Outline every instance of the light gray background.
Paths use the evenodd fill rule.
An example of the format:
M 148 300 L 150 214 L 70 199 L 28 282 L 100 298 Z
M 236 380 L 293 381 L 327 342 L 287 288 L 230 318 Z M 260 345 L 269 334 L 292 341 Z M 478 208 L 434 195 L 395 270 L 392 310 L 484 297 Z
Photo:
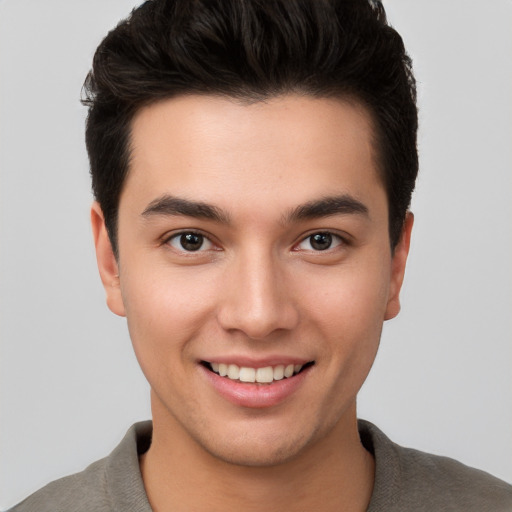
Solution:
M 398 443 L 451 456 L 512 482 L 512 228 L 511 174 L 512 154 L 512 2 L 508 0 L 477 1 L 459 0 L 386 0 L 390 20 L 402 34 L 414 62 L 419 85 L 421 174 L 413 203 L 416 222 L 400 317 L 386 325 L 379 355 L 359 400 L 360 416 L 374 421 Z M 96 269 L 88 218 L 90 200 L 88 170 L 83 140 L 84 109 L 77 100 L 94 51 L 102 36 L 134 6 L 134 0 L 0 0 L 0 217 L 1 221 L 0 310 L 1 347 L 0 372 L 1 441 L 0 509 L 11 505 L 52 479 L 78 470 L 111 450 L 132 422 L 149 417 L 148 388 L 133 356 L 124 320 L 108 312 Z

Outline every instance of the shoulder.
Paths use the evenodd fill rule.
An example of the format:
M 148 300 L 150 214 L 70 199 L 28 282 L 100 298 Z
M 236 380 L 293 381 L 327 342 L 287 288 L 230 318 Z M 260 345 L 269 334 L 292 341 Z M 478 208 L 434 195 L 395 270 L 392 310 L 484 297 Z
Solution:
M 30 496 L 7 512 L 110 512 L 116 510 L 128 511 L 135 510 L 142 512 L 151 511 L 144 488 L 138 462 L 138 456 L 148 448 L 151 441 L 151 435 L 152 427 L 151 422 L 143 422 L 134 425 L 130 428 L 121 442 L 108 457 L 95 462 L 89 466 L 83 471 L 60 479 L 50 483 Z
M 400 461 L 404 486 L 407 491 L 407 498 L 409 502 L 415 500 L 417 496 L 428 496 L 431 506 L 452 510 L 507 512 L 512 511 L 512 486 L 501 480 L 483 471 L 469 467 L 453 459 L 429 454 L 412 449 L 397 446 L 396 450 Z M 445 508 L 449 506 L 453 508 Z
M 8 512 L 56 512 L 72 510 L 78 512 L 89 510 L 100 512 L 111 510 L 108 496 L 105 469 L 107 459 L 102 459 L 88 466 L 84 471 L 53 481 L 27 498 Z
M 475 512 L 508 512 L 512 511 L 512 486 L 483 471 L 469 467 L 451 458 L 439 456 L 400 446 L 390 440 L 375 426 L 367 422 L 360 422 L 360 432 L 363 443 L 374 454 L 376 462 L 376 474 L 374 491 L 369 512 L 380 510 L 394 511 L 403 510 L 427 511 L 435 510 Z

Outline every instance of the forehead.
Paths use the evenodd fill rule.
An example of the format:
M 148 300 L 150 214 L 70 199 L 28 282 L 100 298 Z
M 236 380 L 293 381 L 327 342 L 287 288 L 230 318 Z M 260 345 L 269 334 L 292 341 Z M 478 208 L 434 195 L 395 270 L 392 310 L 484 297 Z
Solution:
M 369 113 L 359 104 L 332 99 L 289 95 L 249 104 L 222 97 L 190 95 L 169 99 L 141 109 L 133 120 L 131 135 L 131 153 L 130 170 L 121 199 L 122 207 L 123 196 L 134 195 L 133 200 L 143 198 L 147 202 L 164 193 L 234 207 L 239 201 L 248 208 L 250 204 L 249 198 L 258 196 L 257 200 L 276 201 L 285 207 L 310 200 L 312 196 L 324 196 L 342 193 L 360 197 L 378 191 L 381 195 L 383 190 L 374 159 L 372 122 Z

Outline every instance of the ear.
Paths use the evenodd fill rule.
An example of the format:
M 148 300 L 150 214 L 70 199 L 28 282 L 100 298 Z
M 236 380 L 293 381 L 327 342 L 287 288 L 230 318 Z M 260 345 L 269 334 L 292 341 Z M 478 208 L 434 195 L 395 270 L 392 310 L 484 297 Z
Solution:
M 118 263 L 112 249 L 112 247 L 105 224 L 104 216 L 99 203 L 94 202 L 91 208 L 91 222 L 96 253 L 97 263 L 100 275 L 106 294 L 106 299 L 107 305 L 112 312 L 120 316 L 125 316 L 125 309 L 121 293 Z
M 397 316 L 400 310 L 400 299 L 399 297 L 404 277 L 407 259 L 409 251 L 411 235 L 414 219 L 412 212 L 407 212 L 400 239 L 396 247 L 392 256 L 391 269 L 391 280 L 387 306 L 384 320 L 388 320 Z

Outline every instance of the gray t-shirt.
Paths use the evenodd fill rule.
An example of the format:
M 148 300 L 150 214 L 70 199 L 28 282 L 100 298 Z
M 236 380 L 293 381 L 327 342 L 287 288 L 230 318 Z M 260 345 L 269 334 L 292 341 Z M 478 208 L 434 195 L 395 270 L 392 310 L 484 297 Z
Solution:
M 428 454 L 399 446 L 391 441 L 376 427 L 367 421 L 359 420 L 360 437 L 365 448 L 375 456 L 376 466 L 375 483 L 368 512 L 440 511 L 489 512 L 512 512 L 512 486 L 482 471 L 470 468 L 452 459 Z M 139 468 L 138 457 L 148 449 L 151 441 L 152 422 L 142 422 L 132 426 L 122 441 L 109 456 L 92 464 L 82 472 L 54 481 L 35 493 L 13 508 L 9 512 L 151 512 Z

